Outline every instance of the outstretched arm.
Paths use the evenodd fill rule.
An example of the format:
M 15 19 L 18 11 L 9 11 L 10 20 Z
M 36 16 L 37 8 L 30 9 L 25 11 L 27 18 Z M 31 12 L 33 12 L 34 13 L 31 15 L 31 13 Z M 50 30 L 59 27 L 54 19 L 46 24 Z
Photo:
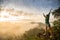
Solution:
M 51 8 L 49 13 L 50 14 L 52 9 Z
M 46 17 L 44 13 L 43 12 L 43 16 Z

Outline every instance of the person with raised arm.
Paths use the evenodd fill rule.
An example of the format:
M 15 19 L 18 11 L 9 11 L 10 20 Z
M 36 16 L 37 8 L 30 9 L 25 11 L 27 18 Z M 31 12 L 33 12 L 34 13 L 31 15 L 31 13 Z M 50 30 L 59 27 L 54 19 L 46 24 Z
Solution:
M 48 29 L 46 28 L 49 28 L 50 35 L 52 35 L 52 31 L 51 26 L 49 21 L 50 15 L 52 8 L 49 13 L 46 15 L 43 13 L 43 15 L 45 18 L 46 30 L 46 37 L 47 35 L 47 31 Z

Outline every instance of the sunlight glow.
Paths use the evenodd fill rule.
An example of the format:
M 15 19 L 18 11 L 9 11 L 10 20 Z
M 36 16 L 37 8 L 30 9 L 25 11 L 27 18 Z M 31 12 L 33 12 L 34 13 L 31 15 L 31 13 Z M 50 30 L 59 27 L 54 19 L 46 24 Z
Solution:
M 16 10 L 14 8 L 13 12 L 11 9 L 8 9 L 10 11 L 6 11 L 7 9 L 3 10 L 0 12 L 0 22 L 7 22 L 5 21 L 12 22 L 18 22 L 23 21 L 27 21 L 40 22 L 44 22 L 43 18 L 44 20 L 43 15 L 37 15 L 39 14 L 35 15 L 37 14 L 32 14 L 26 13 L 23 11 L 22 10 L 23 13 L 20 12 L 22 11 Z M 18 13 L 18 11 L 19 11 L 19 12 Z
M 0 14 L 1 17 L 6 17 L 4 16 L 8 17 L 9 16 L 9 12 L 4 11 L 3 10 Z
M 0 21 L 16 21 L 25 19 L 29 19 L 29 17 L 22 15 L 18 16 L 14 16 L 12 15 L 7 11 L 1 11 L 0 14 Z M 13 14 L 15 15 L 14 12 Z

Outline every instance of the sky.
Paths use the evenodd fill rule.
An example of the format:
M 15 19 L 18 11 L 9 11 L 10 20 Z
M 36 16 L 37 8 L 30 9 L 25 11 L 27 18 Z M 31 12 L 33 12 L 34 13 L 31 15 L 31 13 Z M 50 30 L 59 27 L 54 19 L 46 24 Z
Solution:
M 9 8 L 10 9 L 11 8 L 22 10 L 23 13 L 25 11 L 26 13 L 29 12 L 30 14 L 33 14 L 34 13 L 34 14 L 38 14 L 39 15 L 39 17 L 36 15 L 35 16 L 32 16 L 32 19 L 34 19 L 34 20 L 40 20 L 40 21 L 44 22 L 43 18 L 44 19 L 42 14 L 44 13 L 45 14 L 47 14 L 50 11 L 51 7 L 52 9 L 56 9 L 57 8 L 60 7 L 60 4 L 59 3 L 60 3 L 60 0 L 0 0 L 0 7 L 2 7 L 2 8 Z M 16 18 L 15 16 L 12 16 L 11 15 L 9 16 L 9 14 L 7 12 L 3 12 L 1 13 L 2 16 L 9 16 L 9 18 L 6 19 L 6 18 L 2 18 L 0 19 L 1 21 L 4 21 L 4 20 L 10 20 L 10 19 L 13 20 L 13 18 L 15 18 L 14 20 L 17 18 L 17 19 L 25 19 L 25 16 L 24 15 L 23 16 L 17 16 Z M 54 19 L 53 16 L 51 15 L 51 17 L 50 17 L 52 21 Z M 29 19 L 30 18 L 31 19 L 31 17 L 30 16 L 26 16 L 26 18 L 28 18 Z M 36 19 L 36 18 L 38 18 Z M 39 14 L 40 14 L 40 15 Z M 35 16 L 36 16 L 36 17 Z M 29 17 L 29 18 L 28 17 Z M 4 19 L 4 20 L 3 19 Z
M 59 6 L 60 8 L 60 6 L 59 2 L 60 4 L 60 0 L 0 0 L 0 5 L 5 8 L 14 8 L 19 9 L 24 11 L 31 12 L 37 14 L 48 13 L 51 8 L 54 9 L 58 8 Z

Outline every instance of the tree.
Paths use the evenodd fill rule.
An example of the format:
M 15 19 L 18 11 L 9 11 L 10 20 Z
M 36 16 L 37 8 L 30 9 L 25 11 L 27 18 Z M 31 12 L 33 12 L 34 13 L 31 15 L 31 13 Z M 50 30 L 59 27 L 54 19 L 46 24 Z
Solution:
M 52 13 L 57 20 L 56 19 L 53 23 L 53 30 L 54 40 L 60 40 L 60 6 L 59 8 L 53 11 Z
M 59 18 L 60 16 L 60 6 L 59 8 L 53 11 L 52 14 L 53 14 L 55 18 Z
M 60 40 L 60 19 L 56 20 L 53 22 L 54 27 L 53 25 L 53 27 L 54 39 L 56 40 Z

